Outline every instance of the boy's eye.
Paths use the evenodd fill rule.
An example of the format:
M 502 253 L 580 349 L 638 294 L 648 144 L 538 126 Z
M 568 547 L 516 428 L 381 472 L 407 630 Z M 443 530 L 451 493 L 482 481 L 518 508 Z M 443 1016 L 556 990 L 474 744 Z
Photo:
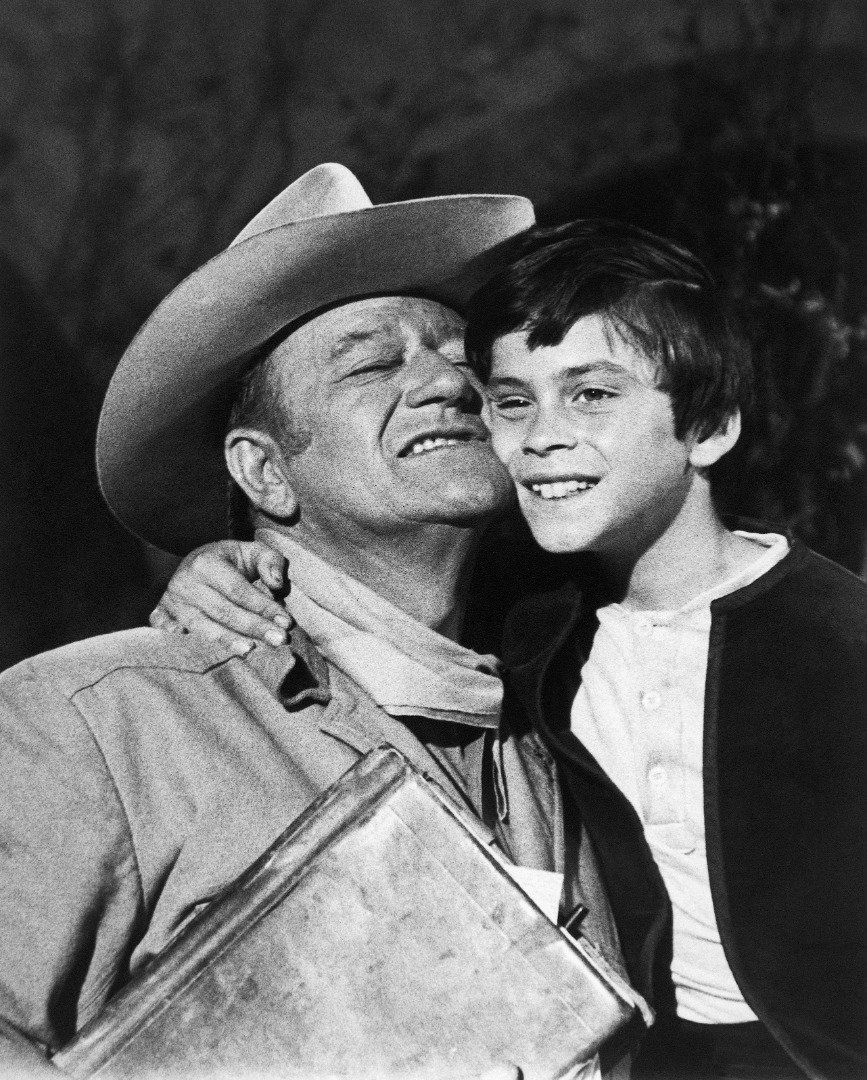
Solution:
M 614 392 L 600 387 L 589 387 L 577 391 L 573 399 L 581 403 L 596 404 L 604 401 L 616 396 Z

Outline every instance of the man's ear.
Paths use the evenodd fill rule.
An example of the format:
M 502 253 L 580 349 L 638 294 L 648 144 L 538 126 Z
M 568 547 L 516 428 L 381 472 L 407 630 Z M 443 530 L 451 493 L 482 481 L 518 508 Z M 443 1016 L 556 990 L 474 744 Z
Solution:
M 732 449 L 741 434 L 741 416 L 740 411 L 736 409 L 719 427 L 714 433 L 704 439 L 693 442 L 689 454 L 690 464 L 697 469 L 707 468 L 712 465 Z
M 281 519 L 291 518 L 298 510 L 298 503 L 286 474 L 284 460 L 276 441 L 268 434 L 253 428 L 237 428 L 231 430 L 225 438 L 224 450 L 227 467 L 234 481 L 242 490 L 255 508 L 274 518 Z

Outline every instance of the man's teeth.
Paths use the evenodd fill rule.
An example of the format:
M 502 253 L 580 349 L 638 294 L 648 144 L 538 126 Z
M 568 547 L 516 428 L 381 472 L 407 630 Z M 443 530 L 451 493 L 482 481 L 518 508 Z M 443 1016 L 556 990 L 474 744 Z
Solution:
M 588 490 L 596 485 L 594 481 L 569 480 L 549 483 L 534 483 L 530 485 L 532 491 L 544 499 L 560 499 L 580 491 Z
M 454 438 L 437 437 L 435 438 L 428 438 L 417 442 L 412 445 L 409 451 L 409 455 L 418 454 L 441 447 L 457 445 L 465 440 Z

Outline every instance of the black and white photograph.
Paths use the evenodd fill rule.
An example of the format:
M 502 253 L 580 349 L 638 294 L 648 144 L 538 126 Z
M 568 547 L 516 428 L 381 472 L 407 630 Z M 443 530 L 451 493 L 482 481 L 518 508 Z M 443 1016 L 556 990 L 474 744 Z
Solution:
M 854 0 L 3 0 L 0 32 L 0 1080 L 867 1080 L 867 6 Z

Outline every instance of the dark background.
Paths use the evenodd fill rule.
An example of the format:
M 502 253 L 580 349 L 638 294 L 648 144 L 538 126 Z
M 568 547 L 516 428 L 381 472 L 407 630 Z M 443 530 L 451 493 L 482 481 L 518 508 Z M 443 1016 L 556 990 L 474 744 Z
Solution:
M 589 213 L 623 217 L 679 238 L 705 257 L 737 297 L 755 342 L 760 390 L 758 415 L 721 481 L 726 507 L 794 529 L 819 550 L 859 572 L 864 568 L 865 362 L 867 351 L 867 89 L 865 4 L 857 0 L 150 0 L 4 0 L 0 23 L 0 666 L 70 639 L 144 621 L 171 570 L 172 560 L 129 539 L 101 506 L 92 471 L 92 445 L 99 402 L 116 361 L 139 325 L 176 282 L 221 248 L 269 198 L 308 167 L 325 160 L 339 160 L 357 172 L 374 202 L 456 192 L 499 191 L 529 195 L 546 224 Z

